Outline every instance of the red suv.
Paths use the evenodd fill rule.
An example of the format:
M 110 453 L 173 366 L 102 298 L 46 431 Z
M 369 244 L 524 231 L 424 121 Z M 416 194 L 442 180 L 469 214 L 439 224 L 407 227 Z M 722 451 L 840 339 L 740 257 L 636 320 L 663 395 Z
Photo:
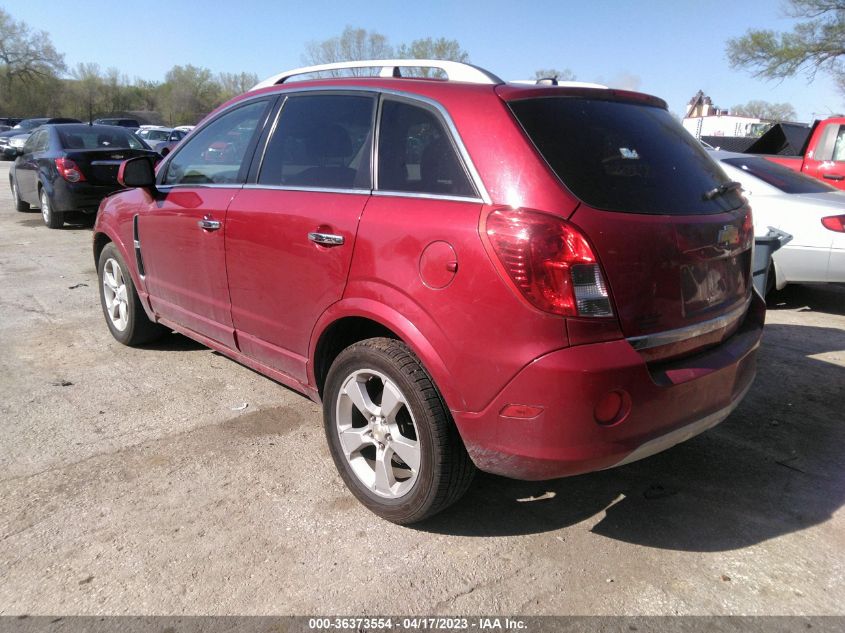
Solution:
M 354 495 L 375 513 L 398 524 L 422 520 L 456 501 L 468 487 L 475 468 L 515 478 L 546 479 L 614 467 L 669 447 L 719 423 L 736 407 L 752 383 L 765 306 L 751 286 L 752 223 L 750 209 L 736 188 L 655 96 L 593 87 L 508 84 L 482 69 L 450 62 L 389 60 L 300 69 L 273 77 L 215 111 L 154 171 L 148 158 L 125 161 L 120 171 L 126 190 L 102 202 L 93 243 L 106 322 L 117 341 L 134 346 L 174 329 L 322 403 L 328 444 L 339 472 Z M 384 65 L 380 77 L 285 81 L 306 71 Z M 435 67 L 445 79 L 402 78 L 401 67 Z

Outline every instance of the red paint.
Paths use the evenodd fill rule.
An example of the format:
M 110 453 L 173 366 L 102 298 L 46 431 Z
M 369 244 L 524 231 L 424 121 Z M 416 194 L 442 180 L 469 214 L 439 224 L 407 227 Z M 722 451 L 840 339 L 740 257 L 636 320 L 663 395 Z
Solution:
M 723 314 L 747 300 L 751 253 L 744 238 L 746 210 L 707 216 L 662 216 L 598 211 L 582 204 L 558 181 L 511 115 L 504 100 L 551 92 L 534 88 L 501 87 L 387 78 L 383 79 L 336 79 L 308 82 L 308 87 L 337 86 L 400 90 L 438 102 L 449 113 L 491 199 L 488 205 L 478 201 L 241 187 L 176 187 L 168 192 L 127 191 L 104 200 L 94 233 L 117 243 L 150 316 L 317 400 L 319 387 L 314 367 L 321 337 L 334 324 L 347 317 L 367 318 L 390 330 L 416 353 L 439 389 L 475 462 L 483 469 L 515 477 L 540 478 L 583 472 L 612 465 L 644 442 L 731 405 L 752 379 L 763 314 L 759 299 L 741 324 L 655 352 L 638 353 L 624 338 L 688 326 Z M 613 316 L 598 318 L 555 314 L 527 301 L 491 245 L 483 223 L 492 212 L 512 213 L 514 209 L 532 209 L 578 235 L 579 255 L 599 264 L 609 287 Z M 147 276 L 141 278 L 136 267 L 131 222 L 137 214 Z M 343 236 L 342 246 L 322 246 L 307 239 L 311 231 Z M 203 230 L 196 223 L 204 218 L 221 222 L 219 230 Z M 304 82 L 264 89 L 273 94 L 302 88 Z M 617 97 L 654 104 L 650 97 L 619 92 Z M 740 235 L 739 240 L 717 247 L 718 235 Z M 680 280 L 690 270 L 696 283 L 683 291 Z

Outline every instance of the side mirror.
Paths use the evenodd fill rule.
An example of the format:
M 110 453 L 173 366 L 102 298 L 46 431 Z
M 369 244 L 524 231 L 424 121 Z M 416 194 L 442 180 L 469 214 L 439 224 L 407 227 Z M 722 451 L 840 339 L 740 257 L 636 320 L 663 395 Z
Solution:
M 121 186 L 129 188 L 137 187 L 142 188 L 155 188 L 155 179 L 154 162 L 148 157 L 142 156 L 126 160 L 121 163 L 118 173 L 117 180 Z
M 24 153 L 24 148 L 22 147 L 16 147 L 15 150 L 15 156 L 22 156 Z

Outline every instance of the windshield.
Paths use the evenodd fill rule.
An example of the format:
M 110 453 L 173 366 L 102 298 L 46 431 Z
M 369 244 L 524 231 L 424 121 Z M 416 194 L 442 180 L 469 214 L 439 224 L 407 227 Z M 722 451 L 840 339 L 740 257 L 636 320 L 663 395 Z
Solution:
M 15 125 L 13 129 L 31 130 L 43 124 L 47 119 L 29 119 L 23 121 L 16 125 Z
M 740 207 L 743 203 L 740 192 L 721 186 L 729 181 L 699 143 L 665 109 L 644 104 L 577 97 L 556 96 L 512 101 L 509 105 L 528 135 L 554 172 L 572 193 L 587 204 L 598 209 L 636 213 L 679 215 L 719 213 Z
M 723 162 L 762 180 L 768 184 L 787 194 L 820 193 L 825 193 L 838 190 L 836 188 L 818 180 L 794 171 L 782 165 L 774 163 L 764 158 L 758 157 L 735 157 L 721 160 Z

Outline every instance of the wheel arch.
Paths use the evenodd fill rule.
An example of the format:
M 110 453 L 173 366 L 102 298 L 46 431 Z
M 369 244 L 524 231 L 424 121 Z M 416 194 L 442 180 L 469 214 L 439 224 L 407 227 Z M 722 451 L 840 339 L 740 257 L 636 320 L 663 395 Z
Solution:
M 317 389 L 322 399 L 326 376 L 333 361 L 342 350 L 354 343 L 368 338 L 379 337 L 394 338 L 404 343 L 412 350 L 431 377 L 449 410 L 462 410 L 464 406 L 463 398 L 457 389 L 445 363 L 434 347 L 415 324 L 391 307 L 370 299 L 348 299 L 334 304 L 322 316 L 314 328 L 309 349 L 308 379 Z

